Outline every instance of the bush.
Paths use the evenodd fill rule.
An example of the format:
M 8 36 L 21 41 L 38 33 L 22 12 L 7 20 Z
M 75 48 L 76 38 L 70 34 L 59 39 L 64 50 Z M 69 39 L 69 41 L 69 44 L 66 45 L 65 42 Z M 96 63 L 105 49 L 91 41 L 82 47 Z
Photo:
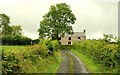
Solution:
M 105 42 L 101 40 L 88 40 L 84 41 L 80 43 L 74 43 L 73 45 L 73 49 L 77 50 L 77 51 L 82 53 L 87 56 L 93 59 L 96 63 L 97 64 L 103 64 L 101 65 L 105 66 L 103 70 L 110 72 L 117 72 L 118 68 L 118 59 L 119 61 L 118 57 L 119 59 L 118 54 L 118 45 L 114 44 L 110 44 Z
M 13 36 L 9 35 L 5 35 L 0 38 L 2 40 L 2 44 L 5 45 L 30 45 L 31 43 L 31 39 L 27 37 L 19 35 L 15 35 Z
M 48 53 L 50 52 L 50 51 L 46 45 L 36 45 L 32 46 L 27 46 L 27 48 L 20 50 L 22 49 L 18 50 L 2 50 L 2 72 L 3 74 L 12 73 L 48 73 L 48 70 L 49 72 L 51 68 L 50 67 L 54 66 L 56 69 L 51 72 L 55 71 L 54 72 L 56 71 L 57 73 L 57 70 L 60 64 L 61 60 L 60 56 L 61 58 L 60 52 L 56 52 L 58 51 L 52 53 L 52 55 Z M 55 42 L 50 43 L 54 46 L 52 47 L 58 46 L 54 44 L 56 43 Z M 52 65 L 54 64 L 57 64 L 57 66 Z

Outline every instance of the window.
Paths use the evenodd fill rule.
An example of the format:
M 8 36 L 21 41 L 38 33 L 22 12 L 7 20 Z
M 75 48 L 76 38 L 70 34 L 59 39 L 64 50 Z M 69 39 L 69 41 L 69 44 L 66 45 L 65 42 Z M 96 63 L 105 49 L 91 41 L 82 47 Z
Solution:
M 79 38 L 78 36 L 78 40 L 81 40 L 80 36 Z
M 71 37 L 67 38 L 70 40 L 71 40 Z
M 59 37 L 59 40 L 61 40 L 61 37 Z
M 61 45 L 61 42 L 60 43 Z
M 68 42 L 68 44 L 71 44 L 71 42 Z

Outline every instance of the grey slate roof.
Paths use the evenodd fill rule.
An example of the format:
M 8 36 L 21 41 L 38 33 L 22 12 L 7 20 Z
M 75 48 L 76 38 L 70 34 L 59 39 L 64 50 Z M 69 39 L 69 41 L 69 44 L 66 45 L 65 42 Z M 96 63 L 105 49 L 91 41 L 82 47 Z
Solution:
M 65 34 L 65 37 L 69 37 L 78 36 L 86 36 L 84 32 L 74 32 L 74 34 L 70 35 L 69 34 Z

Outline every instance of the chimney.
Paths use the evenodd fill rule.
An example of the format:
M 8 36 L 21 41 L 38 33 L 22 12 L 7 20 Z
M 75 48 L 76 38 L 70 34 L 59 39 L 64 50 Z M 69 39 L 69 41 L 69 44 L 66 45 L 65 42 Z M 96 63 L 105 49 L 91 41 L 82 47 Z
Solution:
M 85 28 L 83 32 L 86 33 L 86 32 Z

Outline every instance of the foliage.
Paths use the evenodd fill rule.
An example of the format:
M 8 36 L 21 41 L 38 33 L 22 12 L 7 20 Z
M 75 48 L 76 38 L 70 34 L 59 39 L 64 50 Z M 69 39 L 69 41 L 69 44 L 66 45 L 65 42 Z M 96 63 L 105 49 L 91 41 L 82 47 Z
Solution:
M 60 45 L 59 48 L 61 50 L 71 50 L 72 46 L 71 48 L 71 45 Z
M 2 35 L 11 35 L 12 33 L 12 27 L 8 25 L 8 26 L 3 27 L 2 30 Z
M 32 40 L 32 42 L 33 46 L 34 44 L 38 44 L 39 43 L 39 39 L 36 39 Z
M 17 26 L 11 26 L 12 28 L 12 34 L 10 35 L 22 35 L 22 29 L 20 25 L 15 25 Z
M 73 13 L 72 12 L 72 11 L 68 5 L 64 3 L 59 3 L 61 4 L 56 4 L 54 7 L 53 4 L 50 8 L 50 11 L 42 17 L 44 18 L 40 23 L 40 28 L 38 30 L 40 38 L 44 38 L 46 37 L 51 38 L 52 36 L 52 39 L 56 39 L 54 40 L 58 39 L 58 35 L 64 35 L 65 33 L 72 34 L 73 32 L 73 30 L 71 24 L 74 24 L 76 19 Z
M 21 35 L 22 33 L 22 29 L 20 25 L 12 26 L 9 25 L 10 21 L 9 15 L 8 17 L 6 14 L 0 14 L 0 29 L 3 29 L 1 30 L 0 31 L 2 31 L 2 35 Z
M 102 40 L 88 40 L 84 41 L 80 42 L 82 43 L 77 43 L 73 44 L 73 49 L 74 49 L 79 52 L 82 53 L 88 57 L 92 58 L 93 60 L 96 64 L 100 64 L 104 66 L 106 66 L 101 70 L 104 72 L 117 72 L 118 68 L 118 63 L 119 65 L 118 61 L 120 58 L 120 56 L 118 56 L 118 45 L 116 44 L 110 44 Z
M 2 28 L 2 30 L 1 30 L 0 31 L 2 31 L 3 36 L 4 35 L 11 35 L 12 31 L 12 28 L 9 26 L 10 20 L 9 16 L 8 16 L 4 14 L 0 14 L 0 29 Z
M 46 47 L 50 50 L 49 51 L 48 53 L 53 55 L 54 51 L 57 51 L 59 48 L 59 41 L 57 40 L 45 39 L 47 40 L 43 39 L 40 39 L 39 45 L 43 45 L 48 46 Z
M 48 44 L 48 48 L 50 51 L 57 50 L 59 45 L 59 44 L 58 40 L 52 40 L 54 41 L 50 41 Z
M 38 44 L 41 45 L 48 45 L 48 43 L 52 40 L 48 39 L 44 39 L 40 38 L 40 40 Z
M 3 47 L 2 52 L 2 68 L 3 68 L 2 72 L 3 74 L 10 73 L 56 73 L 58 69 L 61 62 L 61 53 L 59 51 L 55 51 L 52 55 L 48 53 L 50 52 L 48 51 L 50 51 L 46 45 L 44 45 L 40 44 L 42 45 L 26 46 L 26 48 L 22 47 L 24 48 L 19 48 L 14 46 L 10 47 L 10 45 L 8 49 L 8 47 Z M 55 44 L 56 42 L 57 41 L 52 41 L 52 44 Z M 57 45 L 52 45 L 55 46 Z M 14 49 L 11 48 L 13 47 Z M 8 50 L 9 49 L 11 50 Z
M 30 45 L 31 43 L 31 39 L 27 37 L 19 35 L 12 35 L 14 36 L 8 35 L 3 35 L 5 36 L 1 36 L 0 38 L 2 41 L 2 45 Z
M 10 22 L 9 18 L 10 20 L 9 16 L 8 16 L 4 14 L 0 14 L 0 29 L 2 28 L 3 30 L 7 28 L 7 27 Z M 6 33 L 4 31 L 1 32 Z M 1 31 L 2 30 L 0 30 L 0 31 Z

